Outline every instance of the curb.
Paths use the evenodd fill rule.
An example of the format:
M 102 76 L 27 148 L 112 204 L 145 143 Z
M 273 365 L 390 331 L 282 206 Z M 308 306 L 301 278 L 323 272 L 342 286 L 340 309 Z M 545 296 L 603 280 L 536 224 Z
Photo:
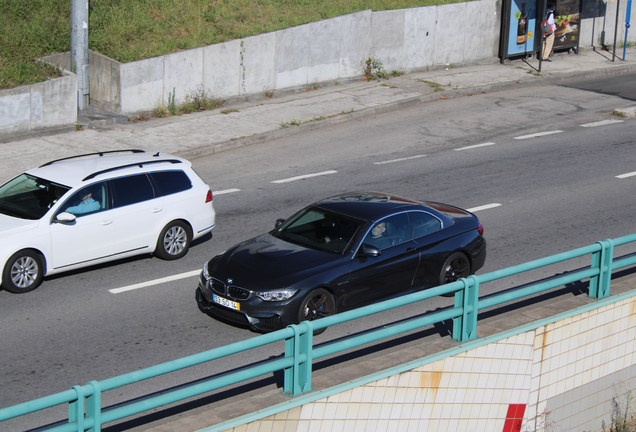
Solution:
M 613 111 L 612 114 L 618 117 L 628 118 L 632 117 L 636 117 L 636 106 L 632 106 L 634 107 L 624 108 L 618 108 Z

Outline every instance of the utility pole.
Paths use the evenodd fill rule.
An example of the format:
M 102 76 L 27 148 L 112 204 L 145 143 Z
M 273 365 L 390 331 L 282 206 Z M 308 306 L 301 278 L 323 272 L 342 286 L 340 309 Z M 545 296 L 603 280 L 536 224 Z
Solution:
M 71 44 L 71 68 L 72 72 L 76 73 L 78 80 L 78 109 L 83 110 L 87 109 L 89 105 L 89 63 L 88 40 L 88 0 L 71 0 L 71 36 L 70 40 Z

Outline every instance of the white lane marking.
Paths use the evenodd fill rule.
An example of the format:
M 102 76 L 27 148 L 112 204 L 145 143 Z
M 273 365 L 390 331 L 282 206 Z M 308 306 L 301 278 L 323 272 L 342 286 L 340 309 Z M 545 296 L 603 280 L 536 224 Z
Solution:
M 621 120 L 605 120 L 603 121 L 602 121 L 591 123 L 580 125 L 582 127 L 594 127 L 606 125 L 611 124 L 621 123 L 625 121 Z
M 337 173 L 337 171 L 333 170 L 329 170 L 331 171 L 327 171 L 316 173 L 304 175 L 273 181 L 270 183 L 277 183 L 277 184 L 295 181 L 298 180 L 314 177 L 333 174 Z
M 230 189 L 218 191 L 213 191 L 213 196 L 218 195 L 228 194 L 231 193 L 240 192 L 240 189 L 233 188 L 235 189 Z
M 166 277 L 145 282 L 140 283 L 119 288 L 111 289 L 109 291 L 110 293 L 115 294 L 133 290 L 146 287 L 160 284 L 173 281 L 192 277 L 197 276 L 201 274 L 201 270 L 197 270 L 184 273 Z
M 616 178 L 622 179 L 634 176 L 636 176 L 636 172 L 630 172 L 632 173 L 628 173 L 616 176 Z
M 479 211 L 494 208 L 501 206 L 503 204 L 497 203 L 491 203 L 493 204 L 489 204 L 472 208 L 473 209 L 467 209 L 468 211 L 473 213 Z
M 379 162 L 375 162 L 373 163 L 377 165 L 391 163 L 409 160 L 425 157 L 427 155 L 418 155 L 414 156 L 401 158 L 385 161 Z
M 459 151 L 472 149 L 481 147 L 495 145 L 495 143 L 493 142 L 488 142 L 486 143 L 485 143 L 474 145 L 469 146 L 456 149 L 453 150 L 458 151 Z
M 519 140 L 525 139 L 543 136 L 560 133 L 564 132 L 560 130 L 556 130 L 554 131 L 538 132 L 538 133 L 516 137 L 513 138 Z

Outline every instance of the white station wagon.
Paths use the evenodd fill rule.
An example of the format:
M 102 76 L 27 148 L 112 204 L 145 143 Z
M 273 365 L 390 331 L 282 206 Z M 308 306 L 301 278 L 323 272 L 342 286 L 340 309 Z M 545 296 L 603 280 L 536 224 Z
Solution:
M 153 154 L 138 150 L 121 150 L 80 155 L 49 162 L 37 168 L 31 169 L 0 186 L 0 251 L 1 285 L 4 290 L 14 293 L 28 292 L 39 286 L 44 276 L 141 254 L 153 254 L 165 260 L 179 259 L 187 253 L 191 241 L 210 232 L 215 225 L 212 190 L 193 170 L 189 161 L 169 154 Z

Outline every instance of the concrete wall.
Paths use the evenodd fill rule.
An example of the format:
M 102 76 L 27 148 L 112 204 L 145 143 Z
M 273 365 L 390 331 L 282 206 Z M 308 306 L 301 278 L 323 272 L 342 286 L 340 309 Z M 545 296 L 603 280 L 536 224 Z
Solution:
M 375 12 L 369 10 L 260 35 L 120 65 L 120 113 L 132 113 L 151 110 L 162 103 L 167 104 L 169 94 L 174 90 L 178 104 L 189 94 L 202 87 L 215 97 L 226 98 L 254 95 L 276 90 L 302 88 L 316 83 L 355 78 L 363 75 L 363 62 L 370 57 L 380 60 L 388 73 L 394 70 L 405 71 L 452 63 L 456 64 L 491 58 L 497 54 L 499 23 L 497 11 L 501 4 L 494 0 L 482 0 L 448 5 Z M 95 66 L 91 63 L 91 77 L 96 73 Z
M 69 126 L 75 124 L 77 120 L 77 78 L 75 74 L 67 73 L 62 77 L 39 83 L 0 91 L 0 135 L 21 134 L 36 132 L 40 130 Z
M 468 347 L 443 359 L 438 356 L 422 359 L 420 366 L 384 376 L 322 397 L 318 395 L 313 401 L 234 428 L 232 432 L 287 431 L 424 431 L 433 432 L 464 431 L 522 431 L 557 430 L 564 432 L 601 431 L 603 423 L 609 430 L 612 410 L 611 401 L 614 396 L 620 402 L 627 391 L 636 387 L 636 291 L 630 291 L 608 305 L 582 308 L 526 326 L 519 330 L 506 332 L 498 340 L 495 334 L 488 343 L 470 342 Z
M 604 17 L 596 18 L 588 18 L 581 21 L 580 36 L 580 47 L 593 46 L 600 47 L 601 39 L 601 33 L 605 31 L 605 44 L 613 45 L 615 35 L 617 45 L 616 52 L 622 59 L 622 46 L 625 40 L 626 2 L 621 2 L 621 7 L 618 12 L 618 26 L 616 29 L 618 1 L 606 1 L 606 11 Z M 636 42 L 636 35 L 633 26 L 636 19 L 636 7 L 632 7 L 631 11 L 630 20 L 632 27 L 628 34 L 628 41 Z
M 90 105 L 93 108 L 116 113 L 121 112 L 120 73 L 121 63 L 96 52 L 89 50 L 89 69 L 90 75 L 89 79 Z M 70 62 L 70 51 L 69 54 L 68 52 Z M 93 73 L 93 71 L 100 73 Z

